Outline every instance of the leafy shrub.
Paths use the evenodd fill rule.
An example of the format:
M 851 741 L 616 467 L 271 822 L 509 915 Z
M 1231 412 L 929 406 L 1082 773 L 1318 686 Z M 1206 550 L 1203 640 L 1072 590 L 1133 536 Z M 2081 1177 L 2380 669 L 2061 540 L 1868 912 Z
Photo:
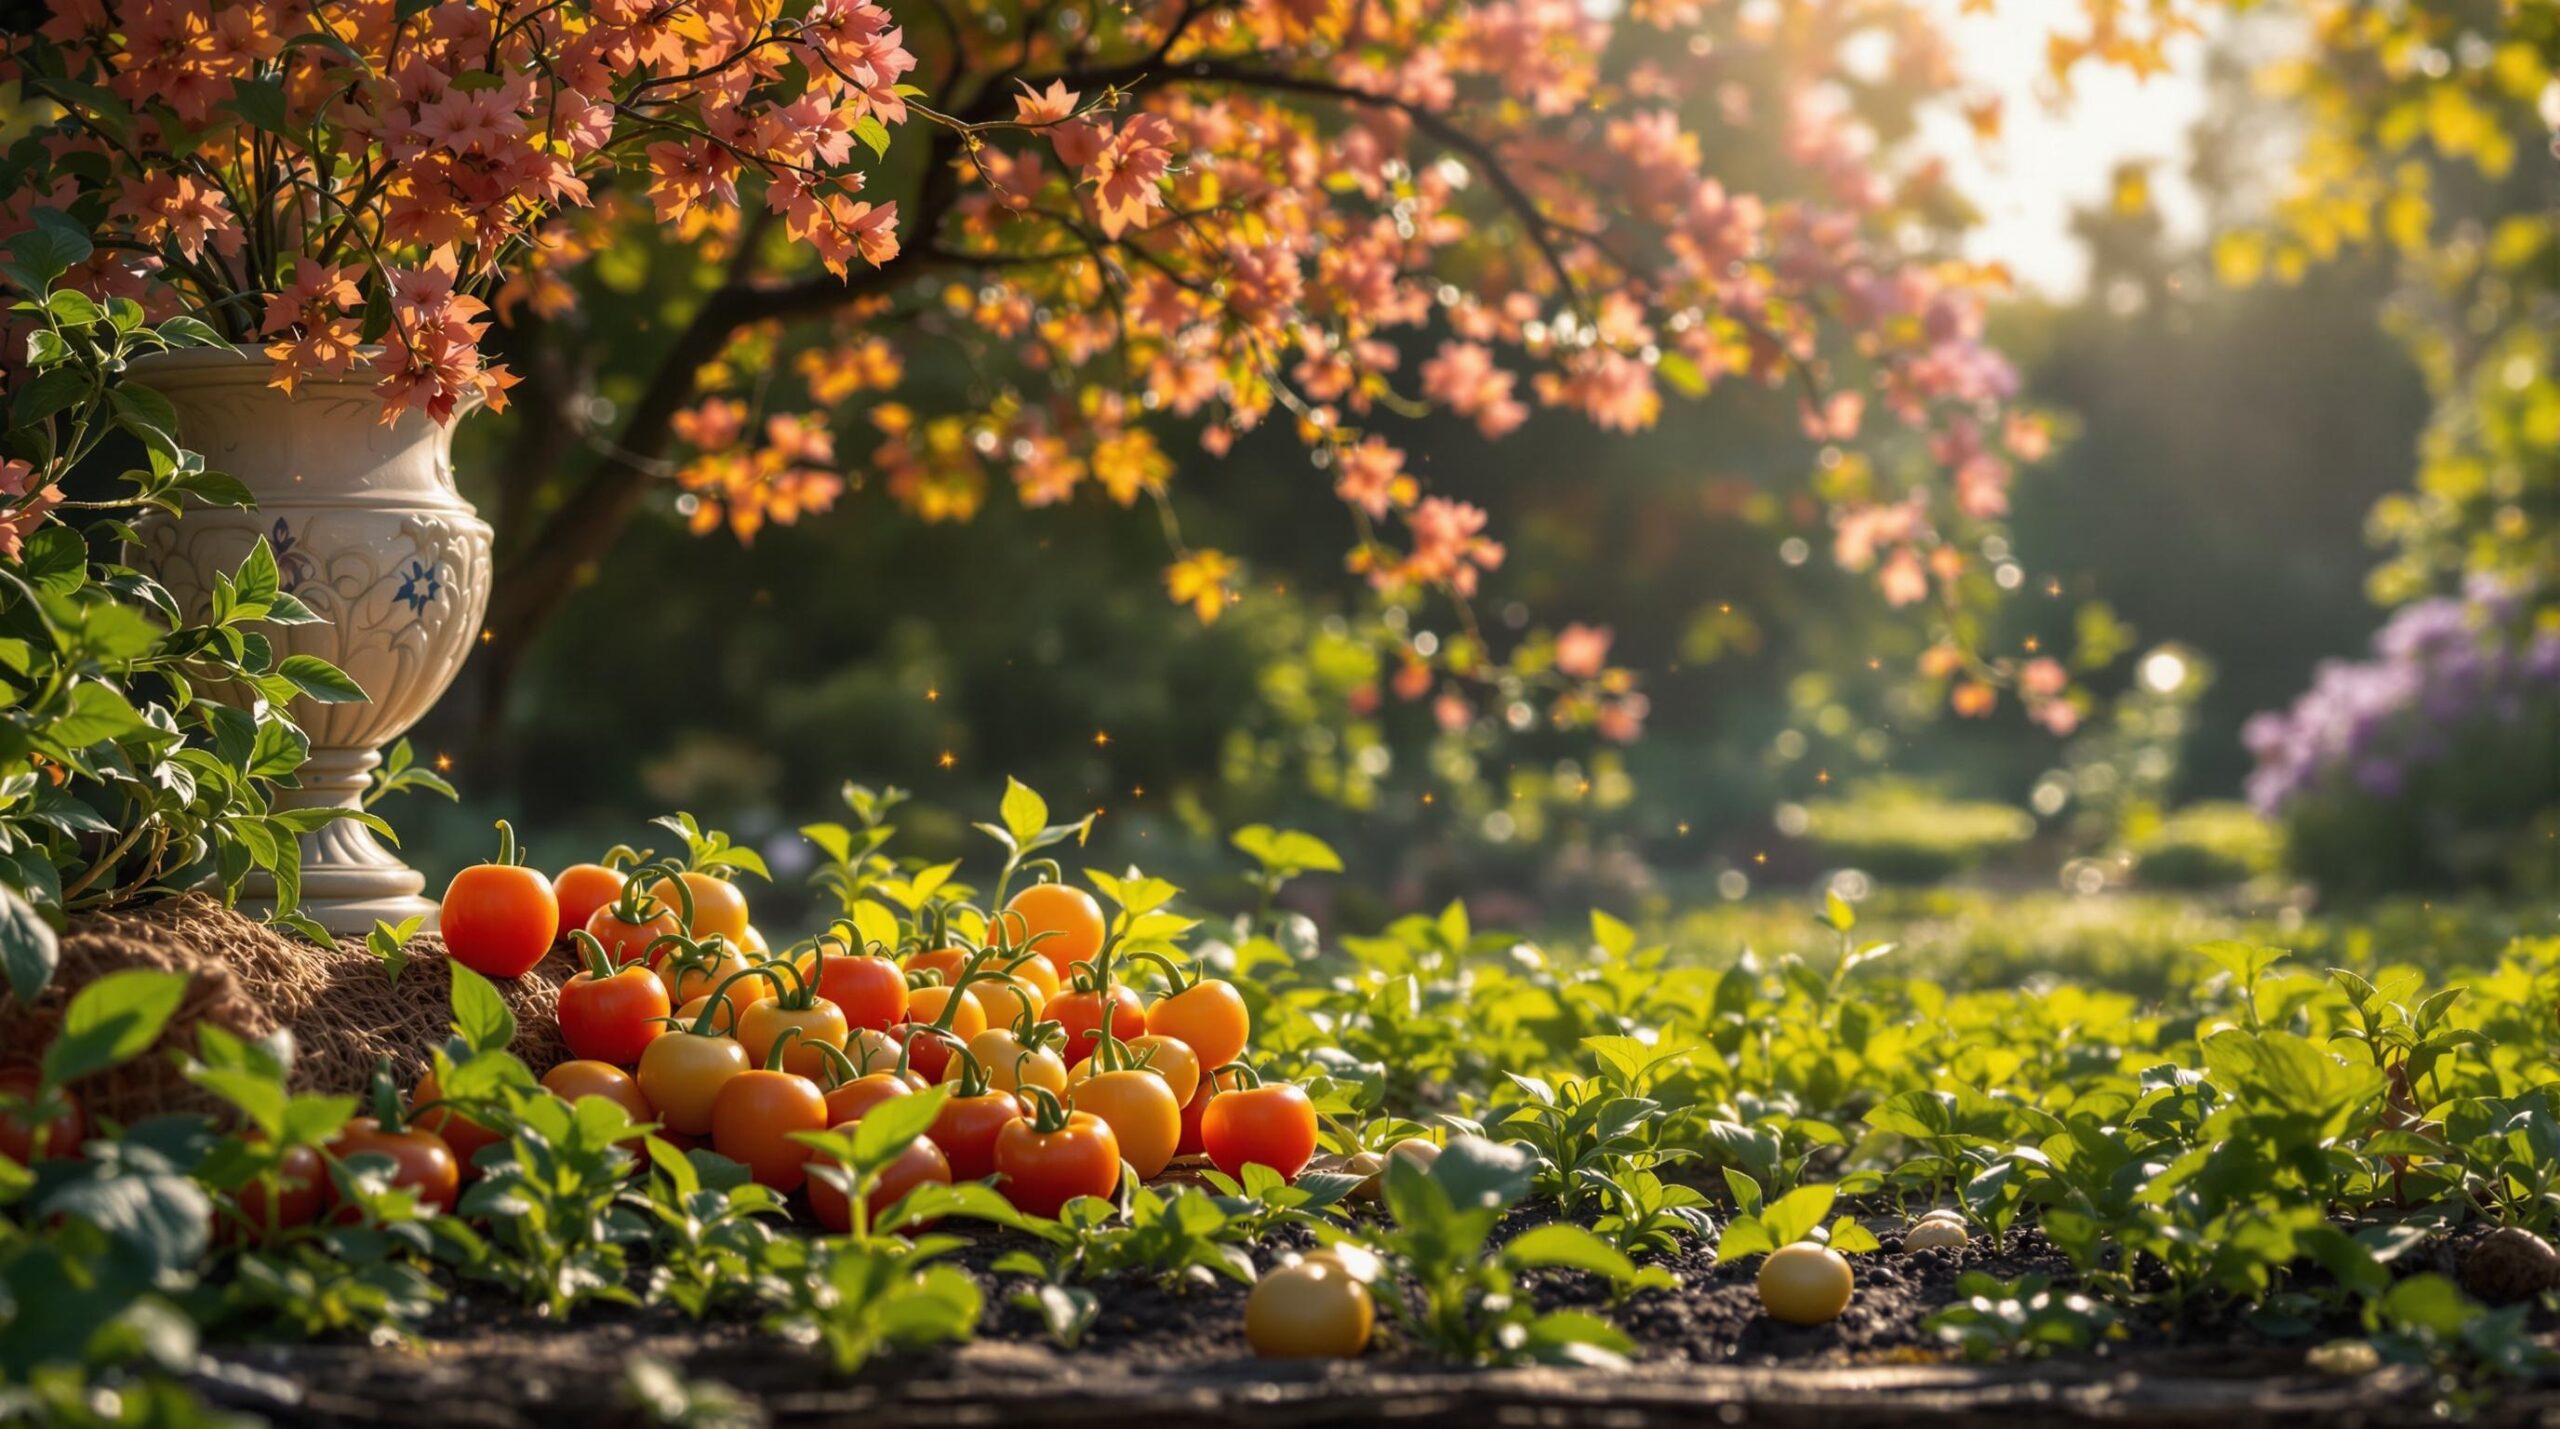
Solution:
M 2524 594 L 2477 582 L 2463 597 L 2419 601 L 2401 609 L 2373 638 L 2373 660 L 2323 664 L 2313 686 L 2287 710 L 2256 715 L 2245 732 L 2257 764 L 2248 782 L 2252 804 L 2286 822 L 2290 865 L 2332 890 L 2361 893 L 2395 888 L 2477 884 L 2543 888 L 2554 880 L 2548 839 L 2560 810 L 2560 630 L 2517 631 Z
M 272 808 L 272 793 L 303 764 L 310 742 L 285 711 L 297 696 L 326 704 L 366 698 L 350 678 L 315 656 L 277 656 L 263 628 L 319 619 L 284 587 L 275 556 L 262 541 L 218 587 L 199 624 L 155 580 L 111 558 L 135 535 L 124 518 L 198 503 L 248 505 L 246 489 L 177 444 L 175 414 L 166 399 L 121 377 L 132 359 L 151 351 L 216 341 L 205 323 L 181 316 L 152 327 L 131 298 L 97 300 L 54 284 L 92 255 L 91 239 L 76 223 L 49 212 L 7 244 L 0 284 L 21 296 L 10 309 L 32 328 L 0 442 L 0 967 L 17 996 L 31 999 L 52 975 L 55 930 L 67 912 L 129 903 L 211 882 L 228 892 L 255 868 L 275 876 L 280 921 L 319 937 L 317 926 L 295 916 L 300 856 L 297 838 L 354 813 Z M 146 464 L 122 472 L 112 498 L 68 504 L 63 485 L 117 433 L 137 443 Z M 213 703 L 197 693 L 224 686 L 256 695 L 249 705 Z M 95 518 L 79 529 L 61 519 L 66 508 Z
M 2217 801 L 2196 804 L 2177 810 L 2130 840 L 2139 880 L 2159 887 L 2196 888 L 2237 884 L 2275 870 L 2283 860 L 2283 833 L 2245 804 Z
M 2035 818 L 2024 810 L 1998 803 L 1949 800 L 1923 785 L 1900 781 L 1879 781 L 1840 799 L 1808 802 L 1805 835 L 1829 862 L 1858 868 L 1876 877 L 1892 881 L 1928 882 L 1966 871 L 2022 846 L 2035 832 Z

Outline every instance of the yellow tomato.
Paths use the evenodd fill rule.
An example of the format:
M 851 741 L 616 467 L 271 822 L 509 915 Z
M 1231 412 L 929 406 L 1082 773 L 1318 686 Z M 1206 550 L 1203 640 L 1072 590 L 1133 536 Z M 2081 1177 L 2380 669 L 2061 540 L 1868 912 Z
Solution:
M 1074 1110 L 1090 1113 L 1111 1127 L 1123 1155 L 1142 1180 L 1157 1176 L 1172 1158 L 1182 1137 L 1182 1107 L 1163 1078 L 1146 1071 L 1118 1070 L 1093 1075 L 1069 1087 L 1069 1105 Z
M 1009 975 L 1024 980 L 1037 990 L 1039 1007 L 1044 1008 L 1049 1000 L 1057 996 L 1063 987 L 1056 968 L 1043 957 L 1033 956 L 1022 959 L 1008 970 Z
M 1365 1351 L 1374 1329 L 1374 1305 L 1367 1287 L 1336 1259 L 1311 1257 L 1263 1275 L 1249 1295 L 1245 1313 L 1246 1336 L 1256 1354 L 1268 1358 L 1353 1358 Z
M 955 995 L 953 988 L 939 985 L 928 985 L 912 989 L 906 1022 L 932 1025 L 940 1020 L 947 1005 Z M 989 1027 L 988 1018 L 983 1005 L 972 990 L 961 990 L 957 992 L 960 1005 L 952 1014 L 947 1030 L 964 1044 Z
M 996 1090 L 1017 1091 L 1026 1086 L 1040 1087 L 1056 1095 L 1064 1095 L 1069 1085 L 1069 1071 L 1055 1050 L 1029 1051 L 1013 1032 L 1005 1028 L 991 1028 L 970 1039 L 966 1046 Z M 955 1057 L 946 1066 L 942 1079 L 945 1083 L 958 1080 L 967 1064 Z
M 786 1030 L 797 1029 L 799 1033 L 784 1050 L 781 1069 L 815 1083 L 830 1064 L 820 1044 L 843 1049 L 849 1033 L 843 1013 L 825 998 L 811 998 L 808 1007 L 794 1007 L 781 1000 L 767 999 L 748 1004 L 737 1016 L 737 1040 L 761 1061 Z
M 1757 1289 L 1765 1308 L 1773 1317 L 1789 1323 L 1808 1326 L 1826 1323 L 1838 1317 L 1850 1301 L 1854 1279 L 1847 1259 L 1829 1247 L 1798 1243 L 1779 1248 L 1767 1257 L 1757 1275 Z
M 1199 1088 L 1202 1072 L 1200 1060 L 1184 1042 L 1172 1037 L 1149 1033 L 1129 1040 L 1125 1045 L 1132 1061 L 1145 1057 L 1143 1070 L 1162 1077 L 1180 1105 L 1187 1105 Z M 1070 1074 L 1070 1081 L 1080 1081 L 1098 1072 L 1097 1059 L 1088 1058 L 1075 1065 Z
M 736 885 L 706 872 L 687 871 L 680 876 L 685 890 L 692 899 L 693 915 L 688 925 L 692 937 L 704 938 L 717 934 L 742 947 L 746 946 L 750 926 L 746 900 Z M 682 912 L 682 903 L 672 881 L 661 877 L 647 892 L 665 906 Z
M 999 975 L 974 978 L 968 985 L 967 992 L 980 1002 L 992 1027 L 1009 1028 L 1024 1024 L 1025 1018 L 1036 1023 L 1047 999 L 1030 980 L 1016 975 Z

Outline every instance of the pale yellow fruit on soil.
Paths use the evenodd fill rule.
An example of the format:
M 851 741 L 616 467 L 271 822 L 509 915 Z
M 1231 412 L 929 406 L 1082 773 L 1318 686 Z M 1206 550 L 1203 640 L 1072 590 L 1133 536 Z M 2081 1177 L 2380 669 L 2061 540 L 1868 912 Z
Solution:
M 1854 1280 L 1847 1258 L 1827 1247 L 1798 1242 L 1770 1253 L 1757 1275 L 1757 1289 L 1765 1308 L 1775 1318 L 1793 1324 L 1810 1326 L 1826 1323 L 1838 1317 L 1850 1301 Z

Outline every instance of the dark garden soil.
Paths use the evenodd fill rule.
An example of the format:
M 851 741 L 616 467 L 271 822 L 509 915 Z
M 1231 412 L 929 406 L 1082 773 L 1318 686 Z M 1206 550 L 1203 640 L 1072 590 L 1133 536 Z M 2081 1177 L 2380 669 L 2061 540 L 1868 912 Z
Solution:
M 199 1386 L 219 1402 L 289 1424 L 471 1425 L 497 1429 L 601 1429 L 648 1422 L 623 1388 L 625 1365 L 645 1356 L 754 1400 L 775 1424 L 1148 1426 L 1163 1424 L 1290 1426 L 1330 1424 L 1603 1426 L 1630 1429 L 1660 1424 L 1877 1425 L 2054 1424 L 2262 1426 L 2444 1424 L 2439 1402 L 2467 1391 L 2409 1366 L 2341 1377 L 2310 1368 L 2305 1350 L 2356 1328 L 2348 1321 L 2280 1339 L 2242 1321 L 2206 1318 L 2132 1325 L 2103 1351 L 2031 1364 L 1968 1365 L 1928 1339 L 1920 1321 L 1953 1299 L 1956 1277 L 1972 1269 L 2006 1278 L 2067 1269 L 2060 1256 L 2031 1233 L 1996 1255 L 1984 1247 L 1905 1254 L 1882 1223 L 1885 1253 L 1858 1257 L 1856 1298 L 1838 1322 L 1809 1330 L 1783 1326 L 1760 1312 L 1748 1264 L 1720 1268 L 1703 1248 L 1666 1260 L 1682 1284 L 1610 1307 L 1597 1283 L 1573 1274 L 1544 1275 L 1532 1282 L 1540 1306 L 1602 1308 L 1643 1347 L 1633 1370 L 1458 1370 L 1400 1347 L 1385 1327 L 1369 1355 L 1355 1364 L 1307 1365 L 1256 1361 L 1242 1339 L 1243 1288 L 1220 1279 L 1167 1287 L 1139 1277 L 1096 1283 L 1102 1313 L 1078 1350 L 1053 1349 L 1035 1315 L 1011 1302 L 1028 1282 L 986 1270 L 1011 1242 L 986 1236 L 958 1257 L 987 1290 L 988 1315 L 974 1344 L 884 1355 L 851 1379 L 834 1375 L 820 1357 L 739 1321 L 692 1323 L 670 1312 L 589 1309 L 565 1329 L 474 1290 L 457 1294 L 419 1346 L 381 1349 L 359 1344 L 229 1345 L 212 1354 Z M 2560 1427 L 2560 1379 L 2473 1399 L 2469 1423 Z M 2402 1268 L 2452 1271 L 2461 1245 L 2447 1242 Z M 2532 1326 L 2545 1343 L 2560 1344 L 2560 1317 L 2543 1310 Z

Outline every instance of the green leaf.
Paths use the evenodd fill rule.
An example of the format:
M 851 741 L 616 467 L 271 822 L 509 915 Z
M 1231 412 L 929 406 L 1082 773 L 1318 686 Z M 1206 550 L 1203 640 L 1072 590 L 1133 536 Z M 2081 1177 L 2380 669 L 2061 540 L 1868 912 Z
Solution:
M 48 1085 L 62 1085 L 131 1060 L 152 1046 L 183 1000 L 190 981 L 187 973 L 131 968 L 102 976 L 75 995 L 66 1011 L 62 1030 L 43 1055 L 43 1076 Z
M 262 615 L 281 590 L 280 569 L 267 539 L 261 535 L 232 577 L 237 607 L 244 610 L 254 609 Z
M 1030 839 L 1046 826 L 1049 811 L 1045 799 L 1016 779 L 1008 775 L 1006 787 L 1000 806 L 1000 814 L 1006 828 L 1017 842 Z
M 5 249 L 28 277 L 41 284 L 47 284 L 90 258 L 94 248 L 86 228 L 59 211 L 47 209 L 34 213 L 35 227 L 10 239 Z
M 1292 830 L 1278 830 L 1267 824 L 1253 824 L 1237 830 L 1230 840 L 1236 848 L 1257 860 L 1266 872 L 1294 874 L 1309 872 L 1342 872 L 1343 865 L 1337 852 L 1316 836 Z
M 409 917 L 396 926 L 378 918 L 366 939 L 367 946 L 383 964 L 388 982 L 394 986 L 409 960 L 408 945 L 423 924 L 424 914 Z
M 46 523 L 27 537 L 20 555 L 24 575 L 35 584 L 53 593 L 67 595 L 79 589 L 87 580 L 88 548 L 80 533 L 62 525 Z
M 0 883 L 0 972 L 5 972 L 9 989 L 21 1004 L 32 1004 L 48 984 L 58 963 L 58 940 L 54 929 L 47 923 L 33 904 L 15 887 Z
M 1502 1251 L 1503 1262 L 1514 1267 L 1557 1267 L 1578 1270 L 1603 1277 L 1617 1284 L 1633 1279 L 1637 1269 L 1631 1259 L 1589 1230 L 1574 1224 L 1558 1222 L 1532 1229 L 1511 1240 Z
M 930 1129 L 948 1096 L 948 1086 L 937 1086 L 912 1095 L 891 1098 L 866 1111 L 853 1131 L 851 1167 L 859 1175 L 866 1175 L 890 1163 L 912 1143 Z
M 237 113 L 255 128 L 278 135 L 292 135 L 286 93 L 281 83 L 270 80 L 235 79 L 233 83 L 233 96 L 221 106 Z
M 1829 1214 L 1836 1196 L 1836 1188 L 1830 1183 L 1802 1186 L 1780 1197 L 1763 1211 L 1760 1217 L 1777 1243 L 1784 1246 L 1806 1239 L 1813 1229 Z
M 148 728 L 141 715 L 121 691 L 103 682 L 85 681 L 73 689 L 70 710 L 46 729 L 47 736 L 65 750 L 78 751 L 107 740 L 118 739 Z
M 62 289 L 50 293 L 43 304 L 47 312 L 55 321 L 67 327 L 87 327 L 99 323 L 103 317 L 103 312 L 96 303 L 83 293 L 70 289 Z
M 1461 1135 L 1450 1140 L 1428 1175 L 1442 1189 L 1452 1205 L 1461 1210 L 1508 1208 L 1526 1195 L 1537 1168 L 1537 1157 L 1530 1148 L 1512 1143 L 1498 1143 L 1479 1137 Z
M 1777 1248 L 1766 1226 L 1756 1218 L 1747 1215 L 1737 1217 L 1729 1222 L 1720 1236 L 1716 1250 L 1716 1258 L 1719 1263 L 1728 1263 L 1754 1255 L 1767 1253 Z
M 357 682 L 329 662 L 314 656 L 296 654 L 286 657 L 277 668 L 277 672 L 304 695 L 318 703 L 328 704 L 369 702 L 370 697 Z
M 189 315 L 180 315 L 169 318 L 158 325 L 156 331 L 163 341 L 173 346 L 223 346 L 226 342 L 211 326 L 200 319 Z
M 1835 1219 L 1829 1229 L 1826 1242 L 1830 1248 L 1843 1254 L 1875 1253 L 1882 1249 L 1881 1243 L 1862 1223 L 1852 1216 L 1843 1214 Z
M 874 116 L 866 114 L 856 120 L 853 134 L 873 150 L 876 157 L 885 157 L 891 145 L 891 136 L 885 125 Z
M 76 366 L 59 366 L 42 372 L 19 388 L 12 400 L 11 411 L 13 424 L 20 426 L 32 426 L 51 416 L 84 402 L 92 391 L 90 375 Z
M 516 1031 L 516 1019 L 492 982 L 476 971 L 449 957 L 455 1030 L 469 1047 L 478 1052 L 502 1050 L 511 1045 Z

